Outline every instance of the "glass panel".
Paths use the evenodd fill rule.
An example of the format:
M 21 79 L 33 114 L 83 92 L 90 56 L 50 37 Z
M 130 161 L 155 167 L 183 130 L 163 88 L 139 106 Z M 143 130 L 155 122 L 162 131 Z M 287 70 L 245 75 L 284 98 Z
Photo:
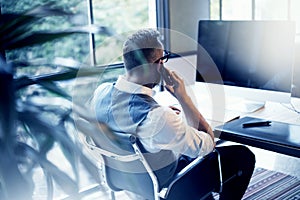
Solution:
M 110 37 L 104 36 L 95 36 L 96 44 L 96 62 L 98 65 L 116 63 L 122 61 L 122 46 L 125 39 L 129 32 L 134 31 L 141 28 L 152 27 L 156 27 L 153 21 L 153 16 L 156 17 L 155 9 L 150 5 L 153 5 L 154 0 L 109 0 L 111 1 L 103 0 L 94 0 L 93 5 L 94 23 L 97 25 L 106 26 L 110 28 L 114 35 Z
M 210 3 L 210 19 L 213 20 L 219 20 L 220 18 L 220 0 L 211 0 Z
M 89 50 L 88 45 L 89 45 L 88 34 L 75 34 L 73 35 L 39 45 L 5 52 L 7 60 L 15 60 L 15 59 L 27 61 L 37 59 L 44 58 L 49 60 L 49 62 L 53 61 L 55 57 L 72 58 L 80 62 L 85 62 L 89 54 Z M 86 0 L 53 0 L 54 7 L 58 7 L 63 9 L 67 12 L 71 12 L 77 15 L 72 21 L 67 17 L 57 16 L 45 17 L 33 27 L 33 30 L 38 31 L 44 30 L 53 31 L 58 31 L 66 29 L 70 27 L 85 25 L 87 24 L 87 13 Z M 20 13 L 34 8 L 39 5 L 44 5 L 45 1 L 43 0 L 10 0 L 1 2 L 1 13 Z M 47 67 L 41 68 L 37 70 L 33 67 L 20 70 L 17 72 L 23 74 L 41 74 L 53 69 L 47 69 Z
M 252 18 L 252 10 L 251 12 L 252 5 L 252 1 L 250 0 L 223 0 L 222 3 L 222 19 L 225 20 L 251 20 Z
M 300 33 L 300 11 L 299 13 L 300 7 L 300 1 L 298 0 L 291 0 L 291 20 L 295 20 L 296 22 L 296 32 L 299 33 Z
M 260 1 L 255 1 L 255 19 L 260 20 L 284 20 L 288 19 L 288 1 L 286 0 L 258 0 Z

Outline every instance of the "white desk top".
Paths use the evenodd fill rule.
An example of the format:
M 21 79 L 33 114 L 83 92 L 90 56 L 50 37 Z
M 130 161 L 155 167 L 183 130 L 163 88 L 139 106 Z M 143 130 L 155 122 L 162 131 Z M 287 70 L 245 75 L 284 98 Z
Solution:
M 250 113 L 241 112 L 237 110 L 230 110 L 228 104 L 233 105 L 238 105 L 242 99 L 240 98 L 232 98 L 228 97 L 221 91 L 217 88 L 213 88 L 209 87 L 204 83 L 197 83 L 192 85 L 187 86 L 187 91 L 202 114 L 207 120 L 213 128 L 218 125 L 220 125 L 234 118 L 238 117 L 249 116 L 288 123 L 300 125 L 300 113 L 293 111 L 293 107 L 300 111 L 300 98 L 292 98 L 290 103 L 266 102 L 264 107 L 254 112 Z M 178 105 L 178 101 L 167 92 L 164 92 L 164 98 L 160 98 L 162 104 L 167 105 Z
M 208 88 L 205 84 L 197 82 L 195 84 L 196 55 L 191 55 L 182 57 L 170 59 L 168 63 L 166 63 L 166 67 L 176 71 L 186 82 L 187 88 L 195 103 L 198 107 L 201 112 L 210 123 L 214 127 L 227 121 L 237 116 L 249 116 L 262 118 L 284 122 L 294 124 L 300 124 L 300 114 L 296 112 L 292 111 L 292 104 L 284 104 L 273 102 L 266 102 L 265 107 L 252 113 L 243 113 L 236 111 L 228 109 L 228 104 L 234 105 L 233 107 L 238 105 L 241 99 L 233 99 L 229 97 L 224 96 L 224 92 L 221 91 L 216 88 Z M 292 98 L 291 102 L 295 107 L 300 112 L 300 98 Z M 173 99 L 171 102 L 172 104 L 177 103 Z

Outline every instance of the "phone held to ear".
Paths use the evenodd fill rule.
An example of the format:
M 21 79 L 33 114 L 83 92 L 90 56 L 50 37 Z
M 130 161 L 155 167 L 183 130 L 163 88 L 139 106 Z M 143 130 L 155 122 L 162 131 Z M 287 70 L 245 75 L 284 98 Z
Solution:
M 170 73 L 169 72 L 165 67 L 162 67 L 161 70 L 162 76 L 164 80 L 167 85 L 172 86 L 174 85 L 174 82 L 172 78 Z

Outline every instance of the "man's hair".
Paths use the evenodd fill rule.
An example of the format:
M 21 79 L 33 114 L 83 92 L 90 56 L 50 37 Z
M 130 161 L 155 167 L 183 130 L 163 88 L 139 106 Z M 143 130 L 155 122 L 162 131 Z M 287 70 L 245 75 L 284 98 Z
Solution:
M 163 46 L 159 39 L 160 34 L 157 30 L 151 29 L 143 29 L 136 32 L 129 37 L 128 38 L 125 42 L 123 46 L 123 56 L 125 68 L 128 70 L 130 70 L 135 67 L 148 63 L 154 62 L 156 58 L 155 57 L 155 50 L 164 48 L 163 47 Z

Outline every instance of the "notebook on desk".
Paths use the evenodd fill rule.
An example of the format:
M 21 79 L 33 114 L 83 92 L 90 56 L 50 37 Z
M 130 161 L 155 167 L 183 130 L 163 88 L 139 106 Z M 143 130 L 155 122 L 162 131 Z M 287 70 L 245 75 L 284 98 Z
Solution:
M 243 124 L 247 123 L 260 122 L 264 122 L 267 120 L 258 118 L 248 117 L 245 117 L 229 122 L 219 126 L 215 127 L 214 131 L 218 134 L 220 134 L 220 139 L 236 142 L 253 146 L 294 156 L 300 157 L 300 126 L 276 121 L 270 121 L 270 123 L 262 126 L 257 126 L 243 127 Z

